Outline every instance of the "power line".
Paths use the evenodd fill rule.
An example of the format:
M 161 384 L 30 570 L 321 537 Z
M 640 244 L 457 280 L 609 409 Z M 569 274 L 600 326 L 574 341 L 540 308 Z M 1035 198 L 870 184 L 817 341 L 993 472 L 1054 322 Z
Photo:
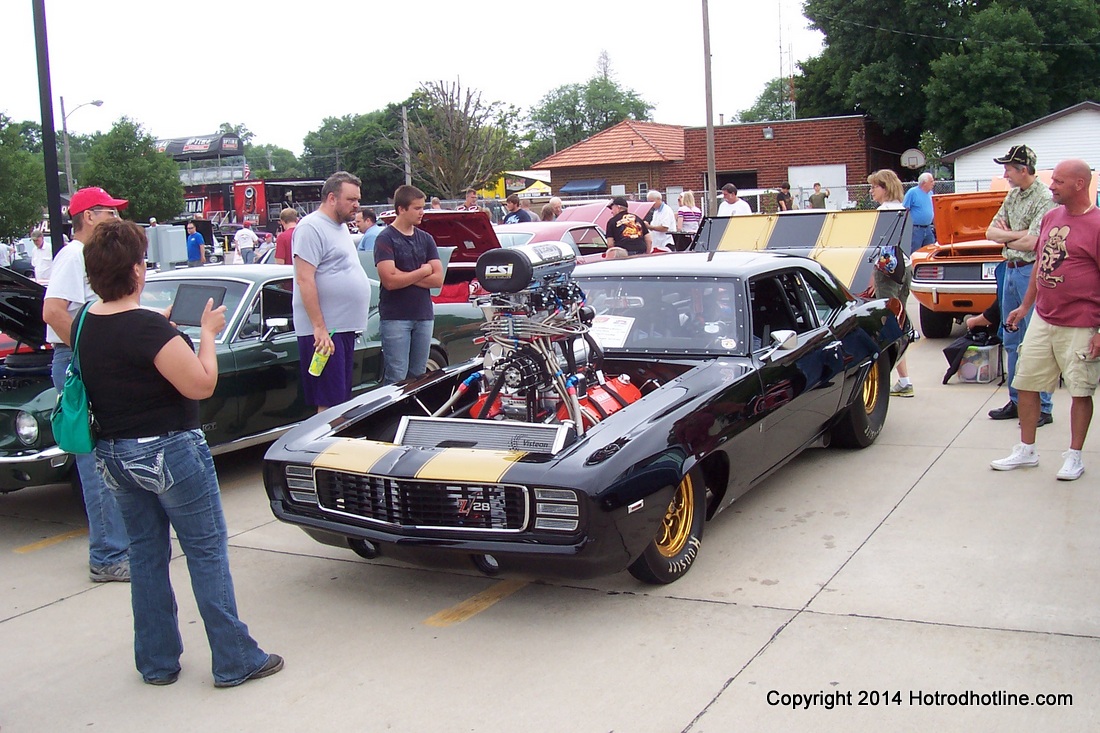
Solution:
M 814 17 L 838 23 L 870 30 L 880 31 L 898 35 L 932 40 L 993 45 L 1019 45 L 1041 47 L 1060 47 L 1065 48 L 1100 47 L 1100 42 L 1087 42 L 1081 41 L 1056 43 L 1050 42 L 1031 42 L 1016 38 L 1001 40 L 987 40 L 975 38 L 951 37 L 905 31 L 862 23 L 826 15 L 816 12 Z

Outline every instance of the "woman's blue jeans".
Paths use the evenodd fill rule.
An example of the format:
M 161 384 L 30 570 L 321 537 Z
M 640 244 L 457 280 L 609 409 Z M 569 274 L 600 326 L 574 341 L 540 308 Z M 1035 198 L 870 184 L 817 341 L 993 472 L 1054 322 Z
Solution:
M 183 647 L 178 628 L 177 607 L 168 569 L 171 556 L 170 525 L 174 530 L 186 557 L 192 587 L 211 648 L 213 676 L 218 683 L 242 681 L 264 664 L 268 657 L 251 637 L 246 626 L 238 617 L 228 560 L 227 531 L 220 498 L 220 489 L 211 455 L 201 430 L 190 430 L 151 438 L 133 439 L 101 439 L 96 446 L 97 466 L 120 507 L 130 539 L 131 592 L 134 619 L 136 667 L 146 680 L 162 679 L 179 671 Z

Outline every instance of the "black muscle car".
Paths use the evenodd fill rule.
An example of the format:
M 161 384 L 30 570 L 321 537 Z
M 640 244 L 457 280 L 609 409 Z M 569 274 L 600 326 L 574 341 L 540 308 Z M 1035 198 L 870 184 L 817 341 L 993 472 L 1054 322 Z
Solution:
M 471 561 L 484 573 L 511 572 L 562 577 L 588 577 L 628 570 L 646 583 L 670 583 L 689 571 L 700 549 L 705 522 L 807 447 L 829 444 L 860 448 L 873 443 L 886 421 L 890 371 L 908 343 L 897 320 L 900 302 L 857 298 L 824 267 L 808 258 L 763 252 L 695 252 L 602 261 L 573 268 L 573 252 L 556 242 L 499 250 L 477 260 L 478 280 L 491 293 L 477 300 L 487 318 L 482 328 L 482 358 L 431 372 L 418 379 L 374 390 L 305 422 L 275 443 L 266 455 L 264 478 L 274 514 L 326 544 L 348 547 L 368 559 L 380 555 L 431 565 Z

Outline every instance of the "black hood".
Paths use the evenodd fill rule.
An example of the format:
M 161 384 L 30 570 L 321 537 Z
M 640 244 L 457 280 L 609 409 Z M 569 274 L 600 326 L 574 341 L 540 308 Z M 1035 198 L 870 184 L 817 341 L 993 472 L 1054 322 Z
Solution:
M 45 324 L 42 318 L 42 312 L 45 287 L 33 280 L 22 276 L 7 268 L 0 267 L 0 330 L 12 337 L 37 348 L 45 345 Z

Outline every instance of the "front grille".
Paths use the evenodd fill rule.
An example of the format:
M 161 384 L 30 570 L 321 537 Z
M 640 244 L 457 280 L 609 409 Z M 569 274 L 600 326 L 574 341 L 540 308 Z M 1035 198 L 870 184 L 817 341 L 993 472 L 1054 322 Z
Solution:
M 528 524 L 529 503 L 527 488 L 516 485 L 490 485 L 401 480 L 321 469 L 315 472 L 318 503 L 322 509 L 356 518 L 402 527 L 507 532 L 522 532 Z

